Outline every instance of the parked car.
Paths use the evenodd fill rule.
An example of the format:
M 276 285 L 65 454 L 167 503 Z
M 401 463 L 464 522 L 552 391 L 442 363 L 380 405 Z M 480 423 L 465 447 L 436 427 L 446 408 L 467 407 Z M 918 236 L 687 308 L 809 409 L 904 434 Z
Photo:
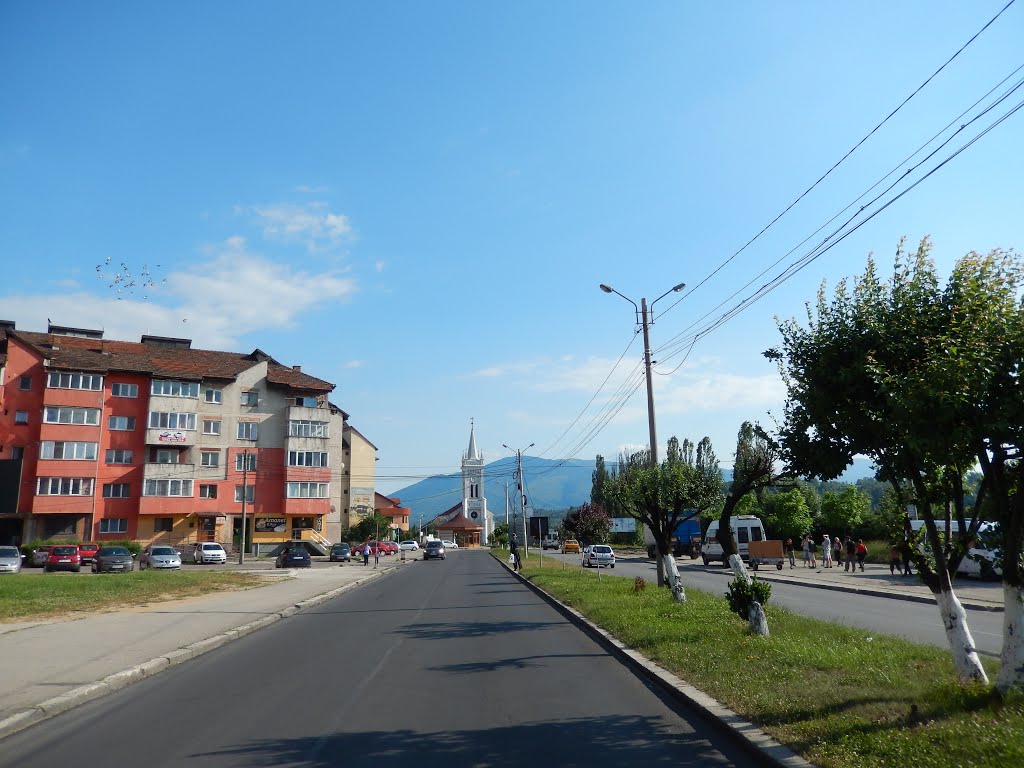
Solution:
M 48 559 L 51 546 L 47 545 L 43 545 L 35 549 L 32 555 L 31 564 L 35 567 L 44 567 Z
M 452 540 L 442 540 L 444 547 L 448 549 L 457 549 L 458 547 L 457 543 Z
M 352 551 L 350 545 L 347 543 L 339 543 L 333 545 L 330 551 L 329 558 L 329 562 L 347 562 L 351 561 Z
M 615 556 L 611 547 L 606 544 L 595 544 L 587 546 L 583 551 L 582 556 L 582 565 L 585 567 L 604 567 L 615 568 Z
M 381 553 L 387 555 L 396 554 L 400 551 L 397 543 L 392 541 L 380 541 L 378 543 Z
M 116 572 L 128 572 L 134 570 L 134 557 L 126 547 L 120 546 L 102 546 L 95 556 L 92 566 L 93 573 Z
M 302 543 L 287 545 L 276 558 L 275 567 L 280 568 L 311 568 L 312 562 L 309 552 Z
M 59 545 L 50 547 L 49 555 L 43 569 L 48 573 L 60 570 L 64 570 L 76 572 L 80 572 L 81 568 L 81 557 L 77 545 Z
M 78 545 L 80 555 L 82 560 L 82 564 L 92 563 L 100 547 L 98 543 L 87 542 Z
M 549 533 L 541 540 L 541 545 L 543 550 L 552 549 L 557 550 L 561 547 L 557 533 Z
M 191 558 L 194 563 L 199 564 L 209 563 L 224 564 L 227 562 L 227 554 L 223 547 L 220 543 L 212 542 L 200 542 L 195 544 L 193 550 Z
M 0 546 L 0 573 L 19 573 L 25 556 L 21 552 L 19 548 L 14 546 Z
M 574 553 L 580 554 L 581 550 L 579 542 L 574 539 L 566 539 L 562 544 L 561 554 Z
M 151 545 L 144 549 L 139 558 L 139 567 L 141 571 L 147 568 L 176 570 L 181 568 L 182 562 L 180 554 L 175 547 L 164 545 Z
M 419 547 L 418 543 L 414 540 L 408 540 L 402 541 L 399 545 L 399 550 L 410 551 L 418 551 Z
M 440 559 L 444 560 L 446 556 L 444 542 L 437 540 L 432 540 L 427 542 L 424 548 L 422 559 L 425 561 L 429 559 Z

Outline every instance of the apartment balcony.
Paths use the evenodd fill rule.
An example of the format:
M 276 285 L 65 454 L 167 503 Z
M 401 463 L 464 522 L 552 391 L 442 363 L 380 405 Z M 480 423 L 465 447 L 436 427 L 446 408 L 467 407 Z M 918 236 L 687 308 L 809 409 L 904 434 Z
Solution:
M 197 466 L 193 464 L 177 463 L 145 463 L 143 469 L 143 480 L 154 480 L 171 479 L 184 480 L 199 479 L 196 471 Z

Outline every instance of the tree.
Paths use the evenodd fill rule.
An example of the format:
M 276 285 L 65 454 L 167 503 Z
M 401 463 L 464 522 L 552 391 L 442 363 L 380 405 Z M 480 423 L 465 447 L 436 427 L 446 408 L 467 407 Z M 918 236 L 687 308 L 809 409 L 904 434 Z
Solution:
M 590 499 L 592 503 L 601 505 L 607 507 L 607 494 L 606 490 L 610 477 L 606 467 L 603 455 L 597 455 L 595 461 L 595 468 L 592 474 L 592 486 Z
M 771 499 L 770 504 L 766 503 L 763 521 L 774 538 L 783 539 L 789 537 L 797 539 L 812 531 L 813 519 L 805 499 L 805 495 L 797 488 L 790 489 L 766 495 L 766 500 Z
M 585 503 L 579 507 L 570 509 L 562 522 L 562 538 L 575 538 L 584 544 L 606 543 L 609 539 L 611 528 L 611 519 L 602 505 L 590 503 Z
M 855 486 L 846 486 L 841 492 L 829 491 L 824 494 L 821 501 L 821 510 L 818 522 L 822 529 L 833 536 L 844 533 L 852 535 L 853 531 L 860 526 L 862 520 L 870 509 L 870 498 L 862 493 Z
M 1024 439 L 1024 400 L 1020 375 L 1024 351 L 1024 307 L 1020 302 L 1024 271 L 1017 255 L 997 250 L 983 256 L 972 252 L 958 261 L 943 289 L 930 257 L 930 243 L 925 239 L 913 254 L 898 246 L 892 277 L 880 280 L 872 257 L 850 292 L 843 280 L 830 303 L 822 286 L 815 311 L 808 307 L 806 329 L 793 320 L 778 323 L 783 339 L 782 350 L 765 353 L 778 360 L 788 391 L 780 437 L 789 466 L 823 479 L 836 478 L 858 453 L 869 457 L 878 469 L 878 478 L 889 482 L 901 508 L 913 502 L 924 521 L 927 555 L 917 553 L 918 572 L 935 595 L 959 678 L 987 681 L 966 622 L 966 615 L 952 588 L 952 577 L 979 525 L 977 509 L 988 503 L 1001 527 L 1005 608 L 1003 653 L 997 688 L 1002 691 L 1024 684 L 1024 569 L 1024 497 L 1013 492 L 1022 479 L 1021 446 Z M 983 473 L 974 507 L 966 507 L 969 474 L 977 464 Z M 958 523 L 956 536 L 942 536 L 954 520 Z
M 491 546 L 506 547 L 509 541 L 509 526 L 506 522 L 495 525 L 495 526 L 489 537 L 489 542 Z
M 685 440 L 681 447 L 674 438 L 669 441 L 670 449 L 666 459 L 661 465 L 651 466 L 650 452 L 645 450 L 620 458 L 620 470 L 612 484 L 615 505 L 651 530 L 658 556 L 658 585 L 663 586 L 668 582 L 677 591 L 675 562 L 671 552 L 671 535 L 682 522 L 697 517 L 717 504 L 721 496 L 721 473 L 709 439 L 704 437 L 694 451 L 692 444 Z
M 378 538 L 382 535 L 385 535 L 391 528 L 393 520 L 377 511 L 372 515 L 364 518 L 351 528 L 351 535 L 357 541 L 364 541 Z

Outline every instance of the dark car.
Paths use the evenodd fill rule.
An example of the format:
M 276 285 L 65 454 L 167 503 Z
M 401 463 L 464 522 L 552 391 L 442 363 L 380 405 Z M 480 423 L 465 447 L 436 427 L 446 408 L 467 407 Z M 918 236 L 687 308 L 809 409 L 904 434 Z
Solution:
M 309 553 L 303 545 L 286 546 L 278 556 L 275 564 L 277 568 L 298 568 L 302 567 L 309 568 L 313 564 Z
M 131 553 L 125 546 L 103 546 L 98 550 L 92 565 L 92 573 L 117 572 L 128 572 L 134 570 L 134 559 Z
M 86 542 L 78 545 L 81 558 L 82 564 L 92 563 L 101 545 L 94 543 Z
M 438 540 L 431 540 L 426 543 L 423 553 L 423 560 L 434 559 L 440 559 L 444 560 L 446 556 L 444 544 Z
M 81 558 L 77 545 L 57 545 L 51 547 L 49 553 L 48 558 L 44 566 L 45 572 L 51 572 L 61 570 L 66 570 L 75 572 L 79 572 L 81 568 Z
M 346 543 L 339 543 L 332 546 L 329 557 L 330 562 L 350 562 L 352 557 L 351 547 Z

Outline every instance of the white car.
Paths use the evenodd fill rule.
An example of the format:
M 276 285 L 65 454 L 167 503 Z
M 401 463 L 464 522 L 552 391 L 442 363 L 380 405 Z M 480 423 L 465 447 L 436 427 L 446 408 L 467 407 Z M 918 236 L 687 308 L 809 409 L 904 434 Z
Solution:
M 198 564 L 211 563 L 225 564 L 227 560 L 227 554 L 221 544 L 214 542 L 203 542 L 201 543 L 196 543 L 192 555 L 193 562 Z
M 442 540 L 443 546 L 447 549 L 455 549 L 459 547 L 456 542 L 449 540 Z
M 408 540 L 400 542 L 399 547 L 400 550 L 411 551 L 416 551 L 420 549 L 416 541 L 412 540 Z
M 596 567 L 615 568 L 615 556 L 611 546 L 604 544 L 588 545 L 584 550 L 582 556 L 582 565 L 585 567 Z
M 163 545 L 149 545 L 143 551 L 138 560 L 140 571 L 147 568 L 176 570 L 181 568 L 182 563 L 180 555 L 174 547 Z
M 19 573 L 21 569 L 24 557 L 17 546 L 0 546 L 0 573 Z

